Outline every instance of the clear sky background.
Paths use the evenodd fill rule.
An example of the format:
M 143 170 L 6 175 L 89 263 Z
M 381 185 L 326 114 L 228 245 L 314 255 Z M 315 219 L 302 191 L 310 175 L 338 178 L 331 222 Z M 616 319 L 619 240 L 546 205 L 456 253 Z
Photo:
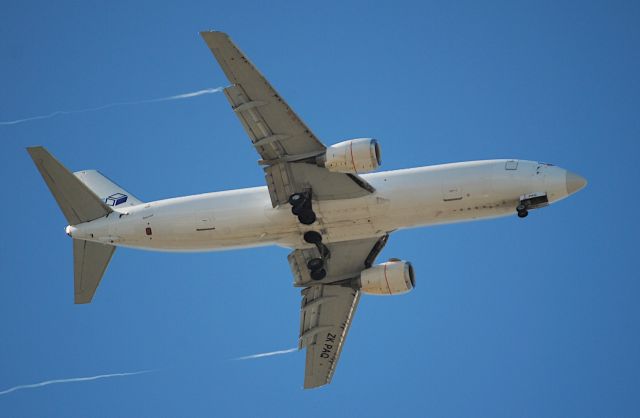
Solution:
M 516 217 L 395 232 L 379 260 L 397 256 L 415 263 L 417 290 L 399 297 L 363 297 L 331 386 L 303 392 L 304 352 L 246 361 L 230 360 L 239 356 L 295 347 L 299 324 L 299 291 L 293 288 L 285 248 L 270 248 L 202 254 L 170 254 L 118 249 L 92 304 L 73 305 L 71 240 L 64 234 L 65 221 L 24 149 L 31 145 L 44 145 L 72 170 L 97 168 L 144 200 L 265 184 L 255 151 L 222 94 L 63 116 L 0 128 L 0 176 L 2 182 L 0 274 L 0 390 L 45 380 L 154 369 L 154 373 L 21 390 L 0 396 L 0 417 L 203 417 L 207 416 L 324 417 L 330 416 L 539 417 L 637 417 L 640 413 L 640 324 L 638 256 L 640 97 L 640 5 L 633 1 L 253 2 L 133 2 L 3 1 L 0 16 L 0 121 L 121 102 L 151 99 L 228 84 L 197 31 L 205 29 L 226 30 L 319 137 L 328 145 L 352 137 L 373 136 L 381 141 L 385 169 L 489 158 L 518 158 L 551 162 L 587 177 L 588 188 L 523 220 Z

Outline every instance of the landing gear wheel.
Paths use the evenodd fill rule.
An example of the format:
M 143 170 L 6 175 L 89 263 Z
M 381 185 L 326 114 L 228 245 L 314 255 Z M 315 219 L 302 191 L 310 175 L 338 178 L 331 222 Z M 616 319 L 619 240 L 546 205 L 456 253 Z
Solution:
M 305 194 L 301 193 L 295 193 L 290 196 L 288 200 L 291 205 L 295 207 L 298 206 L 302 206 L 306 200 Z
M 526 211 L 526 206 L 522 204 L 519 204 L 516 209 L 519 212 L 524 212 L 522 211 L 526 212 L 527 210 Z
M 322 270 L 324 266 L 324 261 L 320 258 L 313 258 L 307 262 L 307 266 L 309 270 L 314 271 Z
M 518 213 L 518 217 L 523 218 L 527 217 L 528 216 L 528 212 L 525 208 L 525 210 L 519 210 Z
M 322 235 L 319 233 L 315 231 L 308 231 L 304 233 L 303 237 L 306 243 L 315 244 L 322 242 Z
M 305 225 L 309 225 L 313 224 L 316 220 L 316 216 L 312 209 L 311 192 L 310 190 L 302 193 L 295 193 L 290 196 L 288 201 L 292 206 L 291 210 L 293 214 L 297 216 L 300 222 Z
M 312 270 L 310 273 L 311 278 L 316 281 L 321 280 L 326 277 L 326 273 L 327 274 L 325 269 L 322 269 L 318 270 Z
M 316 220 L 317 218 L 314 212 L 309 210 L 310 211 L 304 211 L 298 215 L 298 218 L 301 223 L 305 225 L 309 225 L 313 224 Z

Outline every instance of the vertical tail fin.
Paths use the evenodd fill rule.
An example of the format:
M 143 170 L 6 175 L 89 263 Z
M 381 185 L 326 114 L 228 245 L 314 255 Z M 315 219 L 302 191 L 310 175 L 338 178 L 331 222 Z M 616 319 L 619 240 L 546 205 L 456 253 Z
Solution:
M 59 162 L 43 147 L 31 147 L 27 150 L 70 225 L 75 225 L 100 218 L 114 211 L 104 202 L 108 201 L 97 196 L 78 176 L 73 174 Z M 82 240 L 73 239 L 74 265 L 74 279 L 75 303 L 90 303 L 111 258 L 115 250 L 114 246 Z
M 97 170 L 84 170 L 75 172 L 74 173 L 75 176 L 109 206 L 116 209 L 124 207 L 137 205 L 144 202 L 141 201 L 108 178 Z

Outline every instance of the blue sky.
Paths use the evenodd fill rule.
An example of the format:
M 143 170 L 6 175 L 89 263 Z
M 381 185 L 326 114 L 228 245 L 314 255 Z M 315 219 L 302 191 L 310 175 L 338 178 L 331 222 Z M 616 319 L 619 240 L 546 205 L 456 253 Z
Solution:
M 11 417 L 330 416 L 545 417 L 631 417 L 640 414 L 640 287 L 637 264 L 640 96 L 640 6 L 632 1 L 364 2 L 8 2 L 3 5 L 0 20 L 0 121 L 127 101 L 144 100 L 225 85 L 227 81 L 197 32 L 212 28 L 227 31 L 325 144 L 365 135 L 381 140 L 385 169 L 489 158 L 518 158 L 551 162 L 585 176 L 589 187 L 571 198 L 528 216 L 405 231 L 394 234 L 380 259 L 399 257 L 415 263 L 418 288 L 408 295 L 388 298 L 363 297 L 332 385 L 317 390 L 302 391 L 303 352 L 241 362 L 230 358 L 296 346 L 300 296 L 292 284 L 284 248 L 270 248 L 203 254 L 170 254 L 118 249 L 92 305 L 73 306 L 71 241 L 63 232 L 66 222 L 23 148 L 43 144 L 72 170 L 97 168 L 144 200 L 264 184 L 257 155 L 221 93 L 185 100 L 116 108 L 0 127 L 0 177 L 4 181 L 3 236 L 0 245 L 0 390 L 48 380 L 153 369 L 153 373 L 21 390 L 0 396 L 0 415 Z

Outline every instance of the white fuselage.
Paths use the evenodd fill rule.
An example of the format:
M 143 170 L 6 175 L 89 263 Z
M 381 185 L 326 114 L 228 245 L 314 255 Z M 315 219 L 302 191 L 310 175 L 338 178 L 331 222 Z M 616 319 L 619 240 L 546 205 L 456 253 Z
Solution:
M 515 214 L 521 196 L 531 193 L 546 193 L 550 204 L 571 194 L 567 188 L 567 170 L 547 164 L 520 160 L 490 160 L 447 164 L 367 174 L 361 176 L 375 188 L 375 192 L 367 196 L 352 199 L 313 201 L 313 209 L 319 219 L 312 225 L 302 225 L 292 213 L 289 205 L 273 208 L 267 188 L 259 187 L 202 194 L 156 201 L 119 209 L 105 217 L 71 227 L 66 230 L 72 237 L 120 246 L 169 251 L 207 251 L 274 244 L 294 248 L 310 247 L 302 238 L 303 232 L 310 230 L 321 231 L 324 242 L 332 242 L 379 236 L 398 229 L 497 217 Z

